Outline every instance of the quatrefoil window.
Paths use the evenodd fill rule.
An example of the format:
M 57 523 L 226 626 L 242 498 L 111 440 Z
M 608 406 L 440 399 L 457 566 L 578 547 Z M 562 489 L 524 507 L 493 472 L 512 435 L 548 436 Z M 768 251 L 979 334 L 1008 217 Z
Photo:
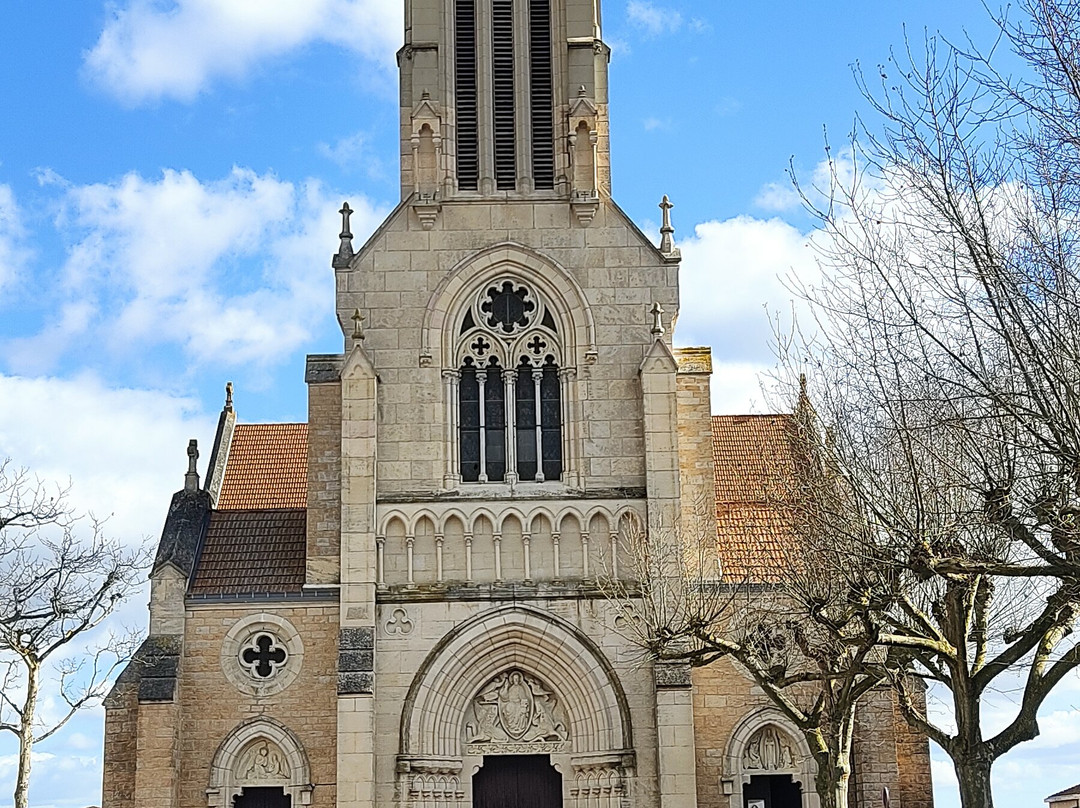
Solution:
M 268 633 L 260 633 L 253 636 L 242 648 L 239 655 L 240 665 L 254 678 L 260 680 L 266 680 L 274 677 L 286 664 L 288 655 L 285 649 L 274 636 Z
M 508 280 L 497 286 L 490 287 L 480 307 L 482 312 L 487 316 L 487 327 L 500 329 L 507 334 L 511 334 L 518 328 L 526 328 L 531 320 L 530 314 L 537 309 L 529 290 L 523 286 L 516 286 L 513 282 Z

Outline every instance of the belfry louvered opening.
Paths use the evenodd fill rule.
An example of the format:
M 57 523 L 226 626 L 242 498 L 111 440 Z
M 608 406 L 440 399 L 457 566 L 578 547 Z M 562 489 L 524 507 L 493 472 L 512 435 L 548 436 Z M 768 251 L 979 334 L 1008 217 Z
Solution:
M 538 189 L 554 189 L 554 125 L 550 0 L 529 0 L 529 41 L 531 137 L 534 187 Z
M 492 0 L 492 90 L 494 155 L 496 186 L 498 190 L 514 190 L 516 186 L 516 144 L 514 32 L 513 0 Z
M 455 53 L 454 57 L 457 135 L 457 171 L 458 187 L 463 190 L 474 190 L 478 189 L 479 163 L 476 0 L 455 0 Z

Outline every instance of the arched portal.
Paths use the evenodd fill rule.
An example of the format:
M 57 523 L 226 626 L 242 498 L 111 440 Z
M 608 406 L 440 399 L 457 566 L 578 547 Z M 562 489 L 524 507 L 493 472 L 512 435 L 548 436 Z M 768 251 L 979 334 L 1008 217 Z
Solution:
M 212 762 L 207 792 L 208 808 L 296 808 L 310 804 L 313 786 L 310 767 L 305 751 L 296 736 L 280 722 L 265 716 L 242 722 L 220 745 Z
M 776 709 L 769 707 L 750 712 L 736 727 L 729 741 L 725 763 L 725 773 L 732 783 L 730 808 L 819 808 L 819 799 L 814 788 L 814 762 L 804 738 L 785 716 Z
M 433 797 L 450 808 L 477 808 L 488 797 L 473 790 L 491 777 L 502 783 L 540 777 L 539 761 L 559 775 L 560 804 L 536 808 L 623 808 L 628 796 L 627 785 L 636 768 L 627 700 L 614 670 L 600 649 L 571 624 L 549 613 L 521 606 L 505 606 L 487 611 L 457 627 L 432 650 L 415 677 L 403 708 L 398 765 L 398 792 L 409 806 L 423 806 Z M 490 774 L 477 781 L 473 777 L 487 767 Z

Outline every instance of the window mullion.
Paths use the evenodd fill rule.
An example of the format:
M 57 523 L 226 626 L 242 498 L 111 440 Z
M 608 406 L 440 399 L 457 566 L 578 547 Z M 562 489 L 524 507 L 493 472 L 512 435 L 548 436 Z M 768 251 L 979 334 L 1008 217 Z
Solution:
M 516 370 L 512 365 L 503 371 L 502 376 L 504 382 L 506 422 L 505 438 L 507 462 L 506 481 L 512 485 L 518 481 L 516 436 L 517 432 L 516 401 Z
M 486 388 L 487 370 L 477 370 L 477 376 L 479 391 L 479 421 L 480 439 L 479 444 L 480 462 L 479 483 L 488 483 L 487 466 L 487 440 L 486 417 Z
M 537 465 L 537 470 L 535 478 L 537 482 L 544 482 L 542 440 L 542 417 L 541 384 L 543 373 L 542 369 L 534 368 L 532 373 L 535 401 L 535 430 Z

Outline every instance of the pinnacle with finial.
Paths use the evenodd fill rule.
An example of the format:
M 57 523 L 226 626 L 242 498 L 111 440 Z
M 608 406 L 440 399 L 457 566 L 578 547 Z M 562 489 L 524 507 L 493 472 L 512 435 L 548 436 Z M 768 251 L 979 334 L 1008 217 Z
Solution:
M 350 225 L 350 217 L 353 212 L 348 203 L 344 202 L 342 209 L 338 212 L 342 215 L 342 230 L 340 234 L 340 245 L 337 255 L 335 255 L 333 263 L 335 267 L 346 267 L 354 254 L 352 243 L 353 236 Z
M 187 450 L 188 460 L 188 469 L 185 475 L 185 481 L 184 488 L 185 492 L 194 492 L 199 490 L 199 477 L 197 469 L 197 461 L 199 456 L 197 440 L 190 439 Z
M 659 302 L 655 302 L 650 312 L 653 319 L 651 333 L 654 337 L 659 338 L 663 336 L 665 332 L 662 319 L 662 315 L 665 313 Z
M 342 231 L 339 238 L 352 240 L 353 235 L 350 226 L 350 219 L 353 212 L 346 200 L 339 212 L 342 216 Z
M 667 195 L 664 195 L 663 199 L 659 206 L 662 211 L 662 225 L 660 230 L 661 236 L 660 252 L 671 255 L 674 251 L 673 235 L 675 230 L 671 222 L 671 211 L 674 206 Z
M 227 411 L 233 411 L 233 384 L 230 380 L 226 385 L 226 396 L 224 408 Z
M 356 308 L 351 318 L 354 323 L 354 329 L 352 335 L 352 339 L 356 341 L 363 341 L 365 337 L 363 330 L 363 323 L 365 319 L 358 308 Z

